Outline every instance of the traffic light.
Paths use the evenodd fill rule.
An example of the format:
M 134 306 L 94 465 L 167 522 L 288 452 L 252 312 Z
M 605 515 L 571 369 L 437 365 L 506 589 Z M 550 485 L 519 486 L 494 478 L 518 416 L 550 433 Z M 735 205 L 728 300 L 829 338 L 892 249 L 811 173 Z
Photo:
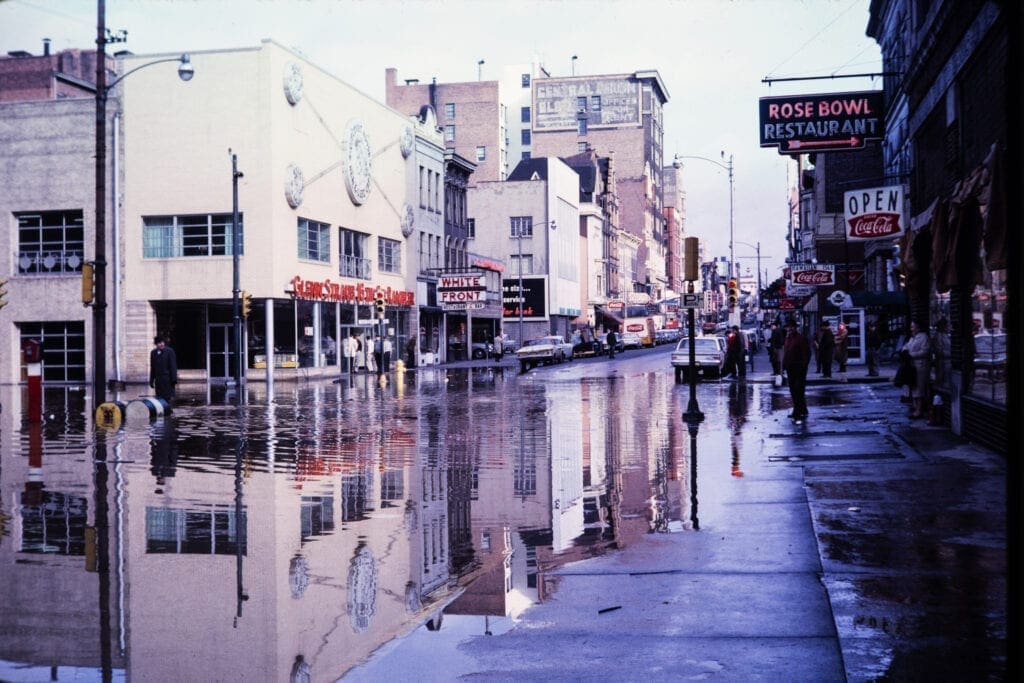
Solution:
M 241 316 L 244 318 L 248 318 L 250 314 L 251 310 L 251 294 L 243 290 L 241 293 Z
M 95 283 L 94 272 L 94 264 L 87 262 L 82 264 L 81 273 L 81 300 L 84 306 L 90 306 L 94 300 L 94 287 Z
M 385 307 L 386 305 L 383 288 L 377 287 L 375 291 L 375 308 L 378 319 L 384 319 L 385 315 Z
M 8 303 L 5 299 L 7 291 L 4 287 L 9 280 L 4 279 L 0 279 L 0 309 Z
M 734 307 L 738 304 L 739 297 L 738 282 L 734 279 L 730 279 L 728 285 L 729 286 L 728 293 L 728 304 L 730 308 Z

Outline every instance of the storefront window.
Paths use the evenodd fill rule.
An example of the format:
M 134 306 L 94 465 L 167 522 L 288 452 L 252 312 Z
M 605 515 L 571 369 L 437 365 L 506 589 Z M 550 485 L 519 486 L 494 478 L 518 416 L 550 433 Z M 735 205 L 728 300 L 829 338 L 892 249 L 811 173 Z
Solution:
M 976 287 L 972 297 L 973 352 L 972 376 L 970 387 L 971 395 L 1002 404 L 1006 404 L 1006 372 L 1008 351 L 1005 321 L 1007 305 L 1006 270 L 990 271 L 985 283 Z

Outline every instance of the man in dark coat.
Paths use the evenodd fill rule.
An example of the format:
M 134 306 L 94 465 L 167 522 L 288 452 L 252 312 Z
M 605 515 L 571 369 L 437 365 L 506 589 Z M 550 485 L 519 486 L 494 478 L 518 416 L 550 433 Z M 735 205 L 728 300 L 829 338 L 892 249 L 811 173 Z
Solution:
M 771 323 L 771 332 L 768 344 L 768 350 L 774 375 L 781 375 L 782 369 L 781 362 L 785 339 L 786 334 L 778 322 Z
M 177 382 L 177 371 L 176 356 L 174 350 L 168 346 L 166 338 L 158 336 L 154 338 L 155 347 L 150 353 L 150 376 L 149 380 L 150 386 L 156 390 L 156 395 L 168 403 L 173 401 L 175 394 L 175 386 Z
M 788 379 L 788 383 L 793 405 L 793 412 L 789 416 L 795 420 L 801 420 L 807 417 L 808 413 L 806 402 L 806 376 L 811 357 L 810 345 L 806 336 L 798 330 L 796 321 L 791 319 L 786 321 L 786 338 L 784 344 L 782 364 Z
M 727 338 L 725 370 L 728 377 L 733 379 L 739 376 L 745 376 L 744 342 L 739 332 L 739 327 L 734 325 L 731 329 L 731 331 Z
M 835 338 L 830 326 L 830 321 L 823 321 L 821 324 L 818 345 L 818 359 L 821 367 L 820 372 L 825 377 L 830 378 L 832 374 L 832 365 L 835 348 Z

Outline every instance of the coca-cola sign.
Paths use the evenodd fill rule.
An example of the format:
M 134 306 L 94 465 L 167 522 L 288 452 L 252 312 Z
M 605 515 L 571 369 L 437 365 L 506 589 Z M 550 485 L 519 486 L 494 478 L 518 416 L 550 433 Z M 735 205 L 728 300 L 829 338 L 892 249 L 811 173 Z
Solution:
M 844 192 L 844 209 L 847 228 L 847 236 L 849 240 L 862 241 L 897 237 L 903 234 L 905 222 L 903 209 L 904 205 L 904 190 L 902 186 L 885 187 Z
M 833 264 L 809 264 L 807 265 L 792 265 L 790 268 L 790 282 L 794 285 L 819 286 L 835 285 L 835 269 Z

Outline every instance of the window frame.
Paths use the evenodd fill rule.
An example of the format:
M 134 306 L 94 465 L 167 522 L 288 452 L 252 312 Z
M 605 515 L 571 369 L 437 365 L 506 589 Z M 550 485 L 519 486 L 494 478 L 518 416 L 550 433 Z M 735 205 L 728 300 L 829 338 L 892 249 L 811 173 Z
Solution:
M 509 237 L 512 239 L 518 239 L 528 237 L 533 238 L 533 216 L 510 216 L 510 228 Z
M 17 268 L 20 275 L 60 275 L 80 272 L 84 259 L 85 238 L 84 211 L 80 209 L 14 212 L 17 222 L 18 238 Z
M 372 276 L 371 260 L 365 255 L 368 250 L 369 235 L 361 232 L 342 227 L 338 227 L 339 241 L 339 274 L 344 277 L 349 277 L 366 280 L 370 280 Z
M 330 225 L 325 223 L 302 217 L 297 218 L 297 259 L 326 263 L 330 263 Z M 316 240 L 312 239 L 314 228 Z M 310 245 L 315 243 L 314 249 L 310 249 Z
M 159 259 L 233 256 L 233 218 L 230 212 L 224 213 L 155 215 L 142 216 L 143 259 Z M 244 255 L 244 214 L 239 213 L 239 254 Z
M 456 106 L 454 102 L 449 102 L 444 104 L 444 110 L 446 121 L 455 120 L 456 118 Z
M 378 236 L 377 241 L 377 263 L 378 271 L 383 273 L 400 274 L 402 265 L 401 260 L 401 251 L 402 243 L 396 240 Z

